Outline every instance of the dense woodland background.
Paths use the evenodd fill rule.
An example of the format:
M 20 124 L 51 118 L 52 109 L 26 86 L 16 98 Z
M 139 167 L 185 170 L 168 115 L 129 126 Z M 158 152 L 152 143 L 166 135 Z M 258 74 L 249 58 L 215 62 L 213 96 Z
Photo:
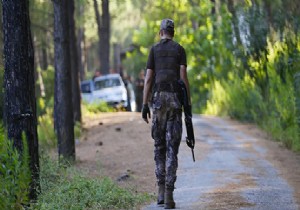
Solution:
M 203 113 L 227 115 L 243 120 L 255 122 L 264 127 L 278 139 L 283 140 L 288 147 L 296 146 L 299 150 L 299 143 L 296 114 L 297 108 L 295 98 L 298 94 L 296 87 L 297 75 L 299 67 L 299 24 L 300 18 L 298 8 L 300 3 L 295 0 L 277 1 L 263 0 L 227 1 L 209 0 L 200 1 L 195 0 L 155 1 L 121 0 L 103 1 L 109 3 L 109 14 L 105 14 L 105 6 L 101 1 L 91 0 L 75 0 L 75 20 L 78 64 L 81 80 L 90 79 L 96 70 L 100 70 L 104 73 L 111 72 L 118 72 L 129 76 L 133 79 L 137 78 L 139 71 L 144 69 L 150 46 L 159 40 L 158 33 L 160 20 L 166 17 L 174 18 L 176 26 L 175 40 L 179 42 L 185 47 L 188 57 L 188 73 L 192 89 L 193 111 L 197 113 Z M 36 86 L 37 97 L 45 99 L 47 104 L 53 96 L 54 46 L 54 13 L 52 1 L 30 0 L 30 13 L 32 34 L 35 52 Z M 109 53 L 109 58 L 105 58 L 100 66 L 104 47 Z M 110 48 L 104 45 L 110 42 Z M 109 41 L 105 33 L 109 33 Z
M 151 46 L 159 40 L 158 34 L 161 18 L 172 18 L 175 22 L 175 38 L 186 50 L 188 58 L 188 72 L 192 96 L 193 112 L 229 116 L 244 121 L 256 123 L 271 134 L 274 138 L 293 150 L 300 150 L 300 42 L 299 38 L 300 20 L 300 2 L 296 0 L 158 0 L 75 0 L 68 11 L 55 7 L 57 1 L 43 0 L 29 0 L 29 9 L 31 32 L 34 50 L 34 68 L 39 142 L 42 147 L 56 146 L 57 139 L 53 126 L 54 122 L 53 113 L 59 100 L 55 98 L 55 87 L 60 77 L 55 66 L 57 59 L 57 47 L 62 45 L 55 38 L 55 31 L 61 26 L 59 17 L 63 18 L 67 14 L 71 15 L 74 22 L 69 22 L 70 31 L 74 31 L 74 36 L 69 38 L 71 47 L 70 54 L 70 63 L 66 65 L 65 69 L 71 69 L 63 81 L 73 81 L 73 85 L 81 80 L 91 79 L 96 70 L 100 70 L 102 74 L 110 72 L 116 72 L 132 80 L 136 79 L 140 71 L 145 69 L 147 57 Z M 79 124 L 75 123 L 75 137 L 81 122 L 81 112 L 80 107 L 73 107 L 74 112 L 72 116 Z M 4 61 L 0 58 L 0 83 L 3 88 Z M 79 89 L 72 85 L 73 100 L 74 105 L 81 99 L 74 99 L 75 95 L 79 96 Z M 0 48 L 3 53 L 3 31 L 0 29 Z M 4 89 L 0 95 L 0 106 L 3 111 Z M 79 79 L 71 75 L 75 68 Z M 2 29 L 3 23 L 1 18 L 0 26 Z M 0 11 L 2 17 L 2 1 Z

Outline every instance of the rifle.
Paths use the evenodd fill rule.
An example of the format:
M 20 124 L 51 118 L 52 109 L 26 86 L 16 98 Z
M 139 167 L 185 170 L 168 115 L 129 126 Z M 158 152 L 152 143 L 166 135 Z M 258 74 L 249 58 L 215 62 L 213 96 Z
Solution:
M 184 109 L 185 119 L 186 130 L 187 134 L 186 141 L 187 145 L 191 148 L 193 160 L 195 163 L 194 151 L 195 141 L 193 127 L 192 119 L 191 108 L 189 104 L 188 103 L 188 97 L 186 87 L 183 81 L 181 80 L 178 81 L 181 91 L 181 101 Z

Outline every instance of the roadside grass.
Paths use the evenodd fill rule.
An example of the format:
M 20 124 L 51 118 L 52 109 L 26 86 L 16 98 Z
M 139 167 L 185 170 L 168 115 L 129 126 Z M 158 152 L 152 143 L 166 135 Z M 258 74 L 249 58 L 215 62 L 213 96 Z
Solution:
M 153 197 L 145 193 L 138 193 L 133 189 L 126 189 L 120 187 L 108 177 L 91 178 L 83 171 L 78 169 L 74 166 L 67 165 L 59 165 L 58 161 L 46 156 L 40 156 L 40 183 L 41 187 L 37 201 L 30 203 L 28 198 L 30 177 L 28 158 L 28 153 L 24 152 L 20 162 L 20 154 L 12 147 L 12 143 L 3 134 L 3 130 L 0 130 L 0 187 L 0 209 L 11 210 L 19 210 L 23 209 L 32 210 L 46 210 L 53 209 L 66 210 L 118 209 L 136 209 L 147 202 L 152 201 Z M 26 142 L 24 140 L 24 151 L 27 151 Z
M 105 177 L 98 179 L 89 177 L 82 171 L 80 171 L 73 166 L 69 167 L 60 166 L 57 161 L 55 161 L 48 157 L 42 157 L 40 161 L 41 161 L 40 181 L 41 185 L 41 192 L 36 203 L 32 204 L 31 209 L 38 210 L 58 209 L 62 210 L 67 209 L 75 210 L 90 209 L 136 209 L 141 205 L 153 199 L 149 194 L 141 194 L 134 192 L 134 190 L 125 189 L 120 187 L 109 178 Z
M 90 103 L 83 102 L 82 106 L 82 110 L 83 116 L 89 116 L 97 114 L 103 112 L 114 112 L 115 110 L 115 109 L 109 106 L 106 102 L 102 101 L 95 103 Z
M 58 161 L 48 156 L 40 155 L 40 181 L 41 189 L 37 201 L 30 203 L 28 198 L 30 175 L 28 160 L 28 154 L 22 154 L 23 158 L 20 158 L 20 154 L 12 147 L 12 143 L 5 136 L 1 125 L 0 127 L 0 197 L 0 209 L 11 210 L 27 209 L 30 210 L 47 210 L 52 209 L 67 210 L 112 209 L 139 209 L 140 206 L 153 200 L 153 196 L 146 193 L 138 193 L 133 189 L 123 188 L 119 186 L 112 180 L 108 177 L 101 177 L 91 178 L 82 170 L 68 164 L 64 165 L 58 163 Z M 38 128 L 39 136 L 39 141 L 41 149 L 41 154 L 50 152 L 56 145 L 56 140 L 53 128 L 52 110 L 46 110 L 45 115 L 40 116 Z M 79 137 L 82 131 L 80 123 L 76 123 L 75 128 L 75 137 Z M 27 151 L 26 147 L 24 150 Z
M 31 179 L 30 177 L 28 148 L 27 143 L 23 135 L 23 152 L 19 153 L 16 149 L 13 148 L 13 143 L 4 135 L 4 131 L 0 125 L 0 187 L 0 209 L 7 210 L 20 210 L 25 208 L 22 208 L 30 202 L 28 197 L 29 193 L 29 189 L 28 187 Z
M 263 97 L 260 89 L 256 86 L 252 80 L 247 77 L 243 78 L 234 78 L 234 80 L 224 81 L 216 81 L 212 89 L 212 93 L 207 103 L 206 114 L 210 114 L 222 116 L 228 116 L 234 119 L 247 122 L 254 123 L 266 132 L 271 138 L 271 139 L 282 143 L 286 147 L 294 151 L 300 151 L 300 128 L 298 123 L 299 121 L 297 117 L 296 106 L 297 105 L 295 101 L 294 92 L 290 83 L 282 84 L 279 82 L 272 84 L 276 87 L 276 91 L 271 90 L 267 101 Z

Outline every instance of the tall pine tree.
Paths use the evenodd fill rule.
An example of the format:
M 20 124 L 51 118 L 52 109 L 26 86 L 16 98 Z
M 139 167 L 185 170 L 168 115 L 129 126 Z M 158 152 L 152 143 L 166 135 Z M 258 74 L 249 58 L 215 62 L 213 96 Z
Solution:
M 13 144 L 16 149 L 21 152 L 23 151 L 22 135 L 24 133 L 26 137 L 29 149 L 31 176 L 32 178 L 29 195 L 31 199 L 37 199 L 37 190 L 39 187 L 39 165 L 38 146 L 37 129 L 36 106 L 35 90 L 34 67 L 34 52 L 31 35 L 29 13 L 29 0 L 2 0 L 3 17 L 4 51 L 5 74 L 4 75 L 5 98 L 4 107 L 4 120 L 7 131 L 8 138 L 13 141 Z
M 71 161 L 75 161 L 75 152 L 74 129 L 73 113 L 72 96 L 72 81 L 71 72 L 69 38 L 69 31 L 68 8 L 69 1 L 53 0 L 54 6 L 54 33 L 55 55 L 55 99 L 54 110 L 55 130 L 57 135 L 58 143 L 58 150 L 59 156 Z

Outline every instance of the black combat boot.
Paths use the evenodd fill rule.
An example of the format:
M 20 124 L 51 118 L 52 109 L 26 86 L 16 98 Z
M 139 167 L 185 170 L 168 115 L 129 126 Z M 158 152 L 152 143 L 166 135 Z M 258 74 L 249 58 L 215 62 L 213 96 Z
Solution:
M 163 204 L 164 204 L 164 199 L 165 189 L 165 185 L 163 184 L 164 185 L 159 185 L 158 192 L 157 203 L 158 205 Z
M 165 193 L 165 203 L 164 208 L 167 209 L 174 209 L 175 207 L 175 203 L 173 197 L 173 190 L 175 189 L 170 189 L 166 188 Z

